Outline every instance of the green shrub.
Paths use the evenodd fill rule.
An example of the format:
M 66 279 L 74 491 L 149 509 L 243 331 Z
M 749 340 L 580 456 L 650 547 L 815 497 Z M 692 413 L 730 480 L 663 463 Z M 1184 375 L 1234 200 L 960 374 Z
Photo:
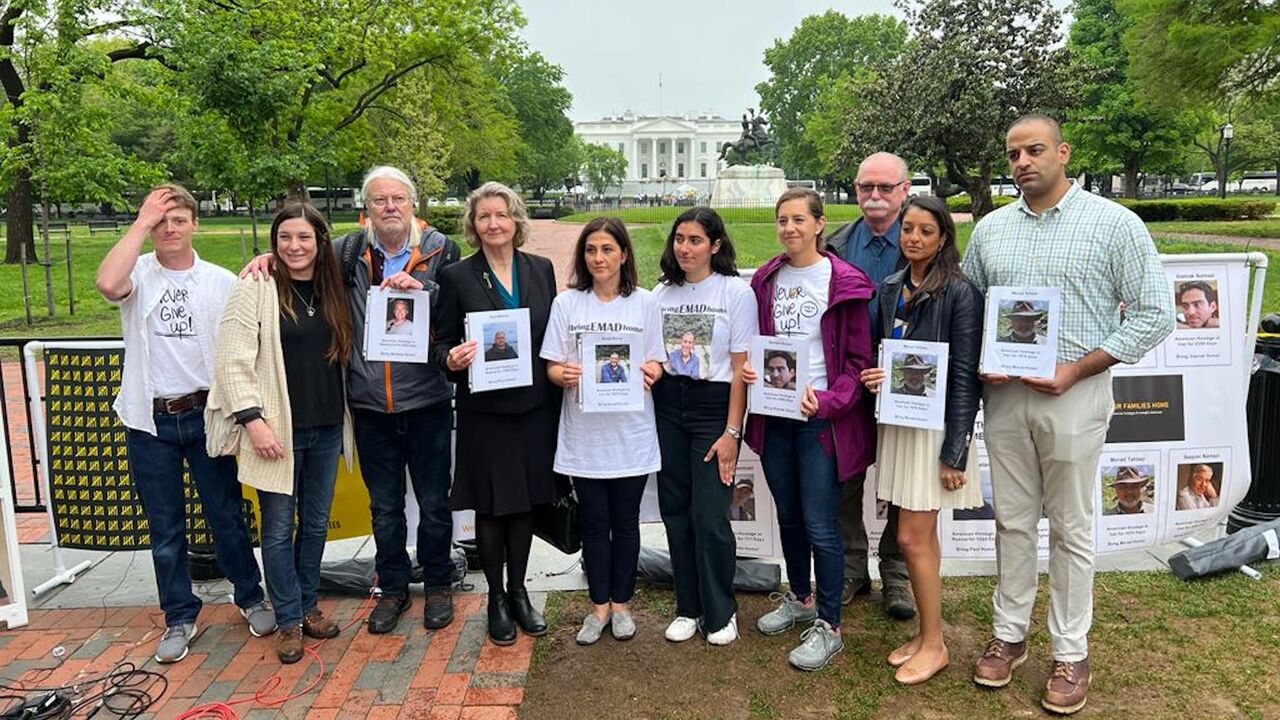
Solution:
M 428 207 L 424 219 L 441 232 L 447 235 L 460 235 L 462 231 L 462 217 L 465 210 L 465 206 L 450 206 L 441 205 Z
M 949 210 L 954 213 L 967 213 L 972 212 L 972 201 L 970 196 L 966 193 L 949 196 L 946 200 Z M 1001 207 L 1014 202 L 1017 198 L 1010 196 L 992 196 L 994 207 Z
M 1148 222 L 1171 221 L 1215 221 L 1248 220 L 1264 218 L 1272 214 L 1276 208 L 1276 201 L 1266 200 L 1230 198 L 1225 200 L 1217 198 L 1194 198 L 1151 200 L 1133 200 L 1117 197 L 1117 202 L 1133 210 L 1142 219 Z

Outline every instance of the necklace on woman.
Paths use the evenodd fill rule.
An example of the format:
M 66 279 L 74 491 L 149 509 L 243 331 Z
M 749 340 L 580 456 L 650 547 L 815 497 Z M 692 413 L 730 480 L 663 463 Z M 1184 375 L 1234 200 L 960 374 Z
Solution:
M 312 303 L 308 303 L 299 292 L 296 287 L 291 284 L 290 287 L 295 295 L 304 305 L 306 309 L 306 313 L 308 317 L 314 317 L 315 313 L 314 298 Z

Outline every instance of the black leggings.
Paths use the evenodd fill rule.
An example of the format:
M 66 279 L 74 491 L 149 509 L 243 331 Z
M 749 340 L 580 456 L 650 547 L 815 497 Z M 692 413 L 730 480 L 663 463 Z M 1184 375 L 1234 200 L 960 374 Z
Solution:
M 530 512 L 496 516 L 477 512 L 475 518 L 475 531 L 477 546 L 482 567 L 491 592 L 502 591 L 504 586 L 503 567 L 505 561 L 506 569 L 506 589 L 511 590 L 523 589 L 530 551 L 533 526 L 533 516 Z
M 583 559 L 592 603 L 601 605 L 611 602 L 624 603 L 631 600 L 635 589 L 640 543 L 639 510 L 647 479 L 646 475 L 614 479 L 572 478 L 579 503 Z

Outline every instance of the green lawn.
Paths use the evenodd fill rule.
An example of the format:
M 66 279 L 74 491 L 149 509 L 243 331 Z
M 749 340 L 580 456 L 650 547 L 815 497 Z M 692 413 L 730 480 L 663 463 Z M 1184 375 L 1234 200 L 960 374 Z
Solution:
M 1258 220 L 1228 221 L 1176 221 L 1147 223 L 1151 232 L 1162 232 L 1262 238 L 1273 238 L 1280 239 L 1280 219 L 1275 217 Z

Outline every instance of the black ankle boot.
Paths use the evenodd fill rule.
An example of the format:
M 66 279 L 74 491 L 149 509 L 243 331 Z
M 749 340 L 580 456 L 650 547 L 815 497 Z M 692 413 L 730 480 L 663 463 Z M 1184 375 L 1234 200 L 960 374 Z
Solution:
M 488 604 L 488 631 L 493 642 L 498 645 L 512 645 L 516 639 L 516 627 L 513 621 L 507 595 L 501 591 L 490 590 Z
M 508 595 L 510 602 L 511 611 L 517 623 L 525 633 L 534 636 L 539 636 L 547 633 L 548 627 L 543 615 L 535 610 L 530 602 L 528 592 L 525 588 L 510 589 Z

